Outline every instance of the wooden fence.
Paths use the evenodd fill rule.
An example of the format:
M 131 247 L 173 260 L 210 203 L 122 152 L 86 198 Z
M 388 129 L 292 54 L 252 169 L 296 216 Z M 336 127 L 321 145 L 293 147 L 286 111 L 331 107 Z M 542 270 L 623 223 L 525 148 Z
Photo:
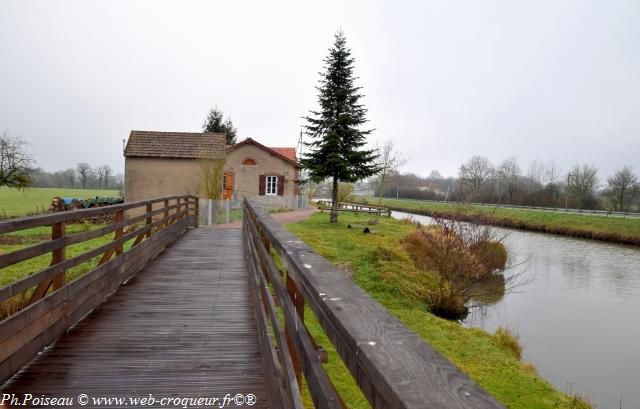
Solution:
M 352 212 L 357 214 L 361 213 L 366 214 L 373 214 L 381 216 L 391 216 L 391 211 L 389 207 L 381 206 L 377 206 L 365 204 L 350 203 L 344 202 L 338 202 L 338 210 L 341 211 Z M 328 200 L 318 200 L 316 203 L 320 211 L 323 212 L 326 210 L 330 211 L 332 207 L 332 201 Z
M 103 301 L 136 272 L 191 226 L 197 226 L 198 206 L 197 198 L 190 196 L 173 196 L 118 205 L 20 218 L 0 222 L 0 234 L 9 233 L 37 227 L 51 226 L 51 240 L 0 255 L 0 269 L 46 254 L 51 253 L 50 265 L 35 273 L 0 289 L 0 304 L 16 306 L 0 324 L 0 384 L 17 372 L 41 350 L 52 342 Z M 79 233 L 66 234 L 66 225 L 70 222 L 107 214 L 114 214 L 114 223 Z M 114 234 L 113 240 L 67 259 L 65 249 L 70 246 L 95 239 L 110 233 Z M 99 261 L 89 271 L 72 281 L 67 281 L 67 270 L 98 257 Z M 131 247 L 125 251 L 125 245 L 131 241 Z M 124 217 L 131 211 L 131 218 Z
M 263 360 L 266 368 L 271 401 L 276 408 L 302 408 L 300 388 L 303 374 L 316 408 L 322 409 L 346 407 L 321 364 L 325 354 L 307 330 L 304 323 L 304 305 L 308 305 L 363 393 L 373 408 L 503 408 L 501 404 L 399 321 L 336 268 L 276 222 L 253 201 L 245 201 L 243 227 L 245 238 L 245 254 L 250 275 L 250 285 L 255 302 Z M 286 271 L 282 274 L 276 266 L 272 252 L 277 254 Z M 278 309 L 284 318 L 283 326 Z

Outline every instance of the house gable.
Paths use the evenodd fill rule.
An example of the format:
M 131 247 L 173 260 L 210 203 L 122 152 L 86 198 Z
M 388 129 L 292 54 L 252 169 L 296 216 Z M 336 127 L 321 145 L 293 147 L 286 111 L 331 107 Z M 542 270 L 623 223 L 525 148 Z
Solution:
M 294 167 L 301 168 L 301 165 L 297 162 L 295 148 L 286 148 L 278 147 L 274 148 L 268 147 L 256 141 L 251 138 L 248 138 L 234 145 L 227 146 L 226 151 L 227 155 L 232 152 L 245 146 L 250 145 L 254 146 L 280 159 L 289 163 Z
M 274 150 L 252 140 L 247 140 L 227 148 L 224 169 L 227 174 L 232 174 L 235 185 L 233 189 L 235 197 L 269 195 L 269 194 L 289 196 L 297 194 L 297 181 L 299 177 L 300 165 L 295 161 Z M 269 187 L 269 181 L 275 183 L 276 191 Z M 276 180 L 268 178 L 276 176 Z

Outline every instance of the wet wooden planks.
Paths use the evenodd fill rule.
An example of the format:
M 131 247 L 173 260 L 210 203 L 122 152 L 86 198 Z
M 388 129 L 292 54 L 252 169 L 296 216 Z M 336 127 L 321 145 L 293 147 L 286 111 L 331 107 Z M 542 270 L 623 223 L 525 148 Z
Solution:
M 152 394 L 155 399 L 177 397 L 219 397 L 252 394 L 258 398 L 254 408 L 267 407 L 264 373 L 258 344 L 255 320 L 243 255 L 241 230 L 193 229 L 149 264 L 111 298 L 61 338 L 2 387 L 4 393 L 75 397 L 82 392 L 90 397 L 144 397 Z

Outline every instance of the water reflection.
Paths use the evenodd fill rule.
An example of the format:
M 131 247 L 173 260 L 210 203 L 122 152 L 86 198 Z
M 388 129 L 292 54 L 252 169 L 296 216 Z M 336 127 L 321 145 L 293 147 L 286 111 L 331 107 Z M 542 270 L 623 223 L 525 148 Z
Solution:
M 560 389 L 566 391 L 571 384 L 572 391 L 590 396 L 599 408 L 619 408 L 620 397 L 623 397 L 623 408 L 640 408 L 640 324 L 637 317 L 640 310 L 640 249 L 632 247 L 544 234 L 502 229 L 495 229 L 502 233 L 508 233 L 504 241 L 515 263 L 527 272 L 518 280 L 526 283 L 502 295 L 499 290 L 482 302 L 482 307 L 472 308 L 463 325 L 480 327 L 492 333 L 499 326 L 506 326 L 518 333 L 524 348 L 524 360 L 533 363 L 542 375 Z M 394 212 L 393 217 L 400 218 L 411 217 L 425 224 L 431 220 L 427 217 Z

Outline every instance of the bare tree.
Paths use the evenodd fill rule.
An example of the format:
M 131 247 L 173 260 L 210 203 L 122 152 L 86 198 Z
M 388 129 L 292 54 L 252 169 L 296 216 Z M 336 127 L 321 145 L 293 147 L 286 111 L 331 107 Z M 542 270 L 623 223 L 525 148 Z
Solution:
M 474 156 L 460 166 L 459 177 L 464 186 L 470 187 L 471 192 L 475 197 L 479 196 L 481 188 L 487 179 L 492 173 L 493 167 L 489 160 L 480 156 Z
M 511 203 L 518 188 L 518 185 L 521 174 L 520 168 L 514 155 L 501 163 L 496 170 L 496 175 L 500 188 L 500 196 L 505 192 L 507 196 L 507 203 Z
M 558 185 L 560 181 L 561 176 L 561 172 L 559 168 L 555 162 L 555 160 L 551 160 L 544 165 L 543 180 L 543 184 L 549 185 L 550 184 L 554 185 Z
M 595 193 L 598 184 L 597 169 L 594 165 L 581 165 L 576 164 L 567 175 L 567 183 L 568 191 L 576 201 L 580 208 L 592 208 L 596 203 Z
M 60 186 L 65 186 L 65 185 L 71 188 L 74 188 L 76 184 L 76 173 L 75 169 L 71 168 L 66 169 L 60 172 L 60 176 L 62 180 L 63 184 Z
M 198 161 L 200 170 L 198 192 L 202 197 L 214 200 L 220 200 L 224 186 L 224 159 L 219 157 L 215 153 L 211 152 L 204 155 L 204 157 Z
M 80 180 L 81 186 L 83 189 L 87 188 L 88 182 L 92 175 L 92 169 L 90 165 L 87 163 L 81 162 L 77 164 L 76 169 L 77 174 Z
M 388 139 L 383 142 L 382 146 L 377 147 L 379 154 L 377 166 L 381 169 L 378 175 L 379 204 L 381 204 L 384 191 L 384 187 L 385 181 L 389 174 L 397 172 L 407 161 L 407 158 L 403 158 L 395 151 L 393 141 Z
M 26 152 L 27 142 L 19 138 L 10 137 L 5 131 L 0 138 L 0 186 L 23 189 L 31 185 L 33 181 L 32 176 L 34 169 L 35 162 Z
M 113 172 L 109 165 L 103 165 L 96 168 L 96 172 L 98 179 L 98 187 L 101 188 L 106 189 L 108 188 L 110 179 Z
M 543 163 L 537 159 L 535 159 L 531 162 L 530 162 L 527 174 L 527 178 L 536 183 L 540 185 L 544 185 L 544 179 L 545 167 Z
M 628 166 L 625 166 L 619 170 L 611 177 L 607 179 L 608 189 L 608 195 L 613 203 L 615 210 L 622 211 L 628 210 L 630 205 L 640 189 L 638 186 L 638 178 L 633 172 L 632 168 Z
M 337 199 L 338 203 L 345 202 L 349 202 L 352 200 L 353 184 L 351 183 L 340 182 L 338 188 Z

